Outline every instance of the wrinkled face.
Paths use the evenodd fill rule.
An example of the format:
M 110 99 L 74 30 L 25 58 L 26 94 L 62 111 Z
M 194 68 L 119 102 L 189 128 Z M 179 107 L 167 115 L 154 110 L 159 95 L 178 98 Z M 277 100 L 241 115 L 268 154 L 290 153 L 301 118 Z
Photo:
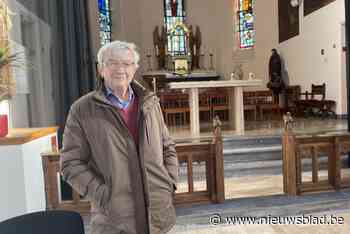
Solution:
M 113 90 L 120 89 L 126 89 L 129 85 L 133 78 L 137 70 L 137 67 L 135 63 L 134 54 L 128 49 L 118 49 L 111 52 L 105 56 L 104 63 L 99 67 L 99 71 L 104 80 L 107 87 Z

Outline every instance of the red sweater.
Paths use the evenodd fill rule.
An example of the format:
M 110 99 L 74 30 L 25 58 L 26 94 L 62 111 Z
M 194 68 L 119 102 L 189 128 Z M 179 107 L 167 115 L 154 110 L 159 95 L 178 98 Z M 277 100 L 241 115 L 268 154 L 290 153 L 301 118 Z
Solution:
M 135 95 L 133 99 L 130 103 L 127 108 L 123 109 L 118 108 L 119 111 L 128 128 L 134 139 L 136 146 L 138 143 L 138 132 L 139 128 L 137 120 L 138 110 L 138 97 Z

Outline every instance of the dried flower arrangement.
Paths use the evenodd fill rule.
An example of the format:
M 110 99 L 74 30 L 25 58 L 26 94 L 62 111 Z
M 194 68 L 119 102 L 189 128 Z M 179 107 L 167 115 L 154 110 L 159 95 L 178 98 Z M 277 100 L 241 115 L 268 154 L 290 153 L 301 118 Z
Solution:
M 11 75 L 11 67 L 22 67 L 24 63 L 22 53 L 15 53 L 11 54 L 10 49 L 10 42 L 8 39 L 8 32 L 12 25 L 11 22 L 10 16 L 12 13 L 9 9 L 6 0 L 0 0 L 0 102 L 10 98 L 14 91 L 15 85 L 14 79 Z
M 0 101 L 5 100 L 10 98 L 14 91 L 15 86 L 15 82 L 13 78 L 11 77 L 10 70 L 8 70 L 12 67 L 23 67 L 23 57 L 21 53 L 17 53 L 11 54 L 10 53 L 9 47 L 0 47 Z

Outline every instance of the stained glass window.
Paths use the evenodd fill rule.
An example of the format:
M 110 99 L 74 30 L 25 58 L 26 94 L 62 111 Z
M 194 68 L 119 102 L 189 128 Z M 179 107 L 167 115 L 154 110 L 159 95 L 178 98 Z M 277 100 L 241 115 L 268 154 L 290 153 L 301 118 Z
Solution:
M 100 39 L 100 42 L 102 46 L 107 43 L 111 41 L 111 17 L 110 4 L 110 0 L 98 0 L 99 16 Z
M 179 26 L 174 32 L 170 33 L 170 31 L 174 26 L 177 22 L 185 23 L 185 17 L 184 0 L 164 0 L 164 22 L 167 33 L 167 53 L 173 55 L 182 55 L 186 54 L 186 36 L 184 31 Z
M 254 46 L 255 40 L 254 22 L 253 7 L 253 0 L 238 0 L 237 2 L 238 4 L 237 9 L 237 17 L 238 27 L 237 31 L 239 46 L 241 48 L 251 48 Z

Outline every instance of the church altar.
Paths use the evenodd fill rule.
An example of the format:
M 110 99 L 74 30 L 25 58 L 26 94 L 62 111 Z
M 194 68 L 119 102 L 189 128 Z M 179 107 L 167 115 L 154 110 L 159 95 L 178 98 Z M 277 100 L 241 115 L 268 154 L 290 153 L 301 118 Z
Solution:
M 216 72 L 212 71 L 204 71 L 200 70 L 196 71 L 191 71 L 193 72 L 183 75 L 179 75 L 169 71 L 163 70 L 165 71 L 150 71 L 143 73 L 143 77 L 147 78 L 152 77 L 160 78 L 161 77 L 172 80 L 179 81 L 177 80 L 186 81 L 192 81 L 211 80 L 216 80 L 220 77 Z
M 195 138 L 200 136 L 199 109 L 199 88 L 229 88 L 233 91 L 229 93 L 229 107 L 230 105 L 229 117 L 230 125 L 235 129 L 236 133 L 242 135 L 244 132 L 244 120 L 243 97 L 243 87 L 255 86 L 259 86 L 263 85 L 262 80 L 219 80 L 215 81 L 199 81 L 177 82 L 172 82 L 168 83 L 168 88 L 173 89 L 188 89 L 189 96 L 190 114 L 190 126 L 191 136 Z
M 143 74 L 142 76 L 145 82 L 147 82 L 149 86 L 153 88 L 153 91 L 157 92 L 157 90 L 158 90 L 165 87 L 168 83 L 173 82 L 181 82 L 202 81 L 206 81 L 217 80 L 221 77 L 216 72 L 212 71 L 202 71 L 200 70 L 189 73 L 184 75 L 180 75 L 167 71 L 163 70 L 165 71 L 149 71 Z

